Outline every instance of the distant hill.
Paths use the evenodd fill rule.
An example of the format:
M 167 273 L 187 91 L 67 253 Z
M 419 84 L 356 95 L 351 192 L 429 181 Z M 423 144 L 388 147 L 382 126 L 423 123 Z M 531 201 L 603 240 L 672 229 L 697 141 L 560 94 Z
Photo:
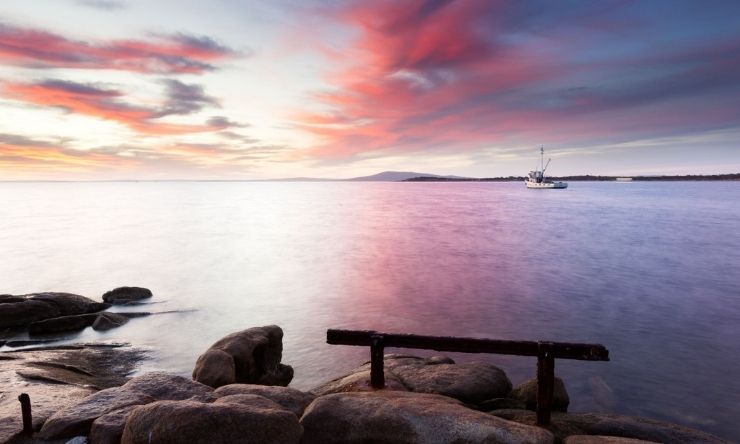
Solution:
M 465 180 L 469 178 L 459 177 L 461 176 L 443 176 L 425 173 L 390 171 L 386 171 L 374 175 L 358 177 L 345 180 L 347 181 L 405 181 L 416 178 L 427 178 L 445 180 Z

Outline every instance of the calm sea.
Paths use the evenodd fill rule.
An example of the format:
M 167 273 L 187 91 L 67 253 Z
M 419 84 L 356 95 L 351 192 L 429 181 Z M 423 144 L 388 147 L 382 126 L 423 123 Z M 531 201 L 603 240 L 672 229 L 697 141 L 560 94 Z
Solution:
M 522 183 L 353 183 L 143 182 L 139 183 L 0 183 L 0 293 L 67 291 L 98 299 L 105 291 L 121 285 L 145 286 L 156 294 L 149 311 L 195 310 L 136 319 L 109 333 L 84 332 L 70 340 L 123 339 L 152 349 L 153 359 L 143 364 L 142 371 L 157 369 L 189 374 L 197 356 L 216 340 L 233 331 L 266 324 L 279 324 L 285 331 L 283 361 L 295 367 L 294 387 L 305 389 L 363 363 L 370 353 L 364 348 L 325 345 L 326 328 L 351 328 L 436 335 L 603 343 L 611 351 L 611 362 L 556 361 L 556 373 L 565 379 L 573 411 L 599 411 L 646 416 L 689 425 L 740 442 L 740 240 L 740 182 L 572 183 L 568 190 L 527 190 Z M 535 359 L 484 355 L 452 355 L 459 361 L 481 360 L 498 363 L 516 384 L 535 375 Z

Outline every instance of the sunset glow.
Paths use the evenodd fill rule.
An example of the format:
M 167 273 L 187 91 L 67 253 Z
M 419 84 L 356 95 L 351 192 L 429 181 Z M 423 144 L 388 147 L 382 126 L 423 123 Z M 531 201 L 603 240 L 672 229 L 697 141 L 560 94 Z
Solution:
M 558 162 L 551 174 L 711 174 L 740 172 L 740 29 L 736 24 L 740 3 L 728 1 L 586 2 L 489 1 L 257 2 L 230 0 L 211 5 L 193 1 L 47 1 L 5 3 L 0 10 L 0 168 L 4 180 L 253 179 L 306 176 L 342 178 L 395 170 L 482 177 L 521 175 L 534 165 L 541 143 Z

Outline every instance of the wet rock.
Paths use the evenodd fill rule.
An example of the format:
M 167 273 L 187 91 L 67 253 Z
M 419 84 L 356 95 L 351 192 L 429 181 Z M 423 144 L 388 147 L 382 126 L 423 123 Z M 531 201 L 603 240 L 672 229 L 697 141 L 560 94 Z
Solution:
M 214 391 L 214 395 L 219 398 L 242 394 L 258 395 L 268 399 L 280 405 L 285 409 L 290 411 L 300 418 L 308 405 L 315 399 L 314 395 L 297 390 L 292 388 L 279 386 L 269 386 L 246 384 L 232 384 L 220 387 Z
M 216 387 L 236 383 L 287 386 L 293 377 L 293 369 L 289 366 L 280 363 L 282 356 L 282 328 L 274 326 L 257 327 L 230 334 L 216 342 L 203 354 L 198 358 L 193 373 L 193 379 L 212 387 Z
M 301 420 L 304 430 L 303 443 L 390 443 L 459 443 L 466 442 L 507 443 L 553 443 L 553 436 L 548 432 L 533 426 L 525 426 L 464 407 L 459 401 L 439 395 L 405 392 L 378 391 L 374 392 L 339 393 L 319 397 L 307 408 Z
M 195 381 L 180 376 L 159 372 L 152 372 L 132 379 L 122 386 L 123 389 L 140 392 L 148 395 L 157 400 L 183 400 L 195 397 L 208 397 L 214 390 L 210 387 Z
M 116 305 L 120 304 L 124 304 L 150 298 L 152 297 L 152 293 L 149 289 L 138 287 L 131 287 L 123 286 L 104 293 L 102 297 L 103 301 Z
M 104 312 L 99 314 L 92 324 L 92 328 L 97 331 L 106 331 L 123 325 L 129 321 L 129 317 L 121 314 Z
M 85 398 L 79 402 L 52 415 L 44 424 L 39 435 L 43 439 L 52 439 L 69 438 L 79 435 L 88 435 L 93 421 L 106 414 L 128 406 L 148 404 L 155 401 L 155 399 L 143 393 L 116 387 L 97 392 Z
M 77 331 L 84 329 L 93 324 L 98 316 L 98 314 L 90 314 L 74 315 L 58 317 L 32 322 L 29 326 L 29 333 L 33 335 Z
M 183 437 L 187 437 L 187 442 L 192 444 L 221 442 L 226 443 L 297 443 L 301 440 L 302 429 L 295 415 L 285 410 L 246 405 L 240 403 L 218 402 L 209 404 L 192 401 L 161 401 L 134 409 L 126 422 L 121 442 L 125 444 L 134 444 L 155 442 L 162 443 L 174 443 L 183 441 Z
M 533 378 L 524 382 L 513 389 L 511 397 L 519 400 L 525 403 L 528 410 L 536 410 L 537 394 L 537 379 Z M 569 396 L 566 390 L 564 383 L 561 378 L 555 377 L 554 382 L 553 398 L 552 403 L 551 410 L 566 412 L 569 404 Z
M 0 305 L 0 329 L 25 327 L 34 322 L 57 317 L 77 315 L 98 312 L 105 309 L 110 305 L 97 302 L 80 295 L 65 293 L 50 293 L 37 293 L 19 296 L 5 297 Z
M 727 442 L 711 434 L 675 424 L 644 418 L 610 414 L 583 413 L 573 414 L 552 411 L 551 424 L 548 428 L 558 439 L 562 440 L 573 435 L 595 435 L 628 438 L 665 443 L 687 443 L 726 444 Z M 536 423 L 536 412 L 525 410 L 498 410 L 490 413 L 498 417 L 523 424 L 532 425 Z

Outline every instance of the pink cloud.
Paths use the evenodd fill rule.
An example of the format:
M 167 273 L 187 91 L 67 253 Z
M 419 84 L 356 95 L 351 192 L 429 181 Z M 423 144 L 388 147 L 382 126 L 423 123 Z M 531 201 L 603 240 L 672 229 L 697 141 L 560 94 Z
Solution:
M 297 110 L 293 117 L 298 127 L 316 136 L 320 142 L 302 153 L 305 157 L 329 160 L 350 160 L 360 154 L 411 153 L 431 150 L 472 152 L 483 147 L 545 143 L 572 146 L 628 140 L 727 127 L 738 124 L 737 101 L 740 45 L 736 39 L 695 41 L 691 46 L 674 46 L 660 51 L 640 40 L 656 28 L 648 22 L 633 20 L 629 5 L 616 2 L 608 5 L 587 3 L 569 8 L 551 5 L 534 10 L 524 2 L 475 0 L 453 2 L 444 0 L 382 1 L 355 2 L 329 13 L 331 19 L 354 31 L 353 40 L 339 51 L 324 51 L 332 63 L 325 77 L 330 88 L 313 94 L 315 108 Z

